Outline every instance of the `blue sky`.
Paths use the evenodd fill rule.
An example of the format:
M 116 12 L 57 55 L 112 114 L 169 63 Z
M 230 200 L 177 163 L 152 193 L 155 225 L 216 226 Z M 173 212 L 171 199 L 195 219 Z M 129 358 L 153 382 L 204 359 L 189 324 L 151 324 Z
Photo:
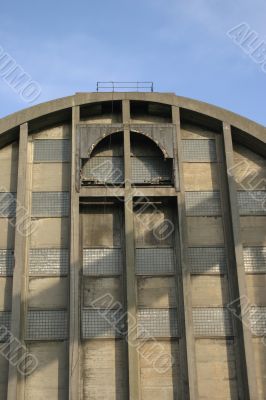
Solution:
M 228 30 L 245 21 L 266 43 L 266 0 L 137 0 L 131 1 L 123 0 L 79 0 L 73 1 L 63 0 L 46 0 L 42 2 L 34 0 L 12 0 L 1 5 L 0 45 L 41 87 L 41 94 L 36 103 L 69 95 L 79 91 L 95 91 L 97 81 L 154 81 L 156 91 L 167 92 L 174 92 L 178 95 L 199 99 L 228 109 L 266 125 L 265 101 L 266 97 L 266 73 L 239 47 L 226 34 Z M 30 106 L 0 78 L 1 117 Z

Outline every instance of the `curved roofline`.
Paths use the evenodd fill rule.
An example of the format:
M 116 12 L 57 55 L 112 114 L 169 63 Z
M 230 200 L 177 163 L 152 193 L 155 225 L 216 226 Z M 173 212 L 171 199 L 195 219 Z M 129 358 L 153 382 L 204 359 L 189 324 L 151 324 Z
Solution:
M 227 122 L 234 127 L 249 134 L 264 143 L 266 143 L 266 127 L 237 114 L 222 108 L 200 101 L 188 98 L 177 96 L 173 93 L 153 93 L 131 92 L 112 92 L 104 93 L 93 92 L 91 93 L 77 93 L 74 95 L 46 102 L 20 111 L 0 119 L 0 136 L 24 123 L 32 121 L 40 117 L 56 112 L 67 110 L 74 106 L 90 104 L 96 102 L 128 99 L 129 100 L 155 102 L 172 106 L 176 106 L 189 111 L 196 112 L 223 122 Z

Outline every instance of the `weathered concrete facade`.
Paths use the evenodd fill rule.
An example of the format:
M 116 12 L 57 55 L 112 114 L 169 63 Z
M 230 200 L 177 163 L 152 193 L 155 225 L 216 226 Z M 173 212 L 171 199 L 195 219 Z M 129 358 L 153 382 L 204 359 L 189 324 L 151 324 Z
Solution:
M 266 159 L 266 129 L 249 120 L 213 106 L 166 93 L 79 93 L 72 96 L 27 109 L 0 120 L 0 400 L 99 400 L 182 400 L 262 400 L 266 398 Z M 38 362 L 32 373 L 28 364 L 23 369 L 18 361 L 27 352 Z M 3 335 L 3 325 L 10 330 L 18 342 Z

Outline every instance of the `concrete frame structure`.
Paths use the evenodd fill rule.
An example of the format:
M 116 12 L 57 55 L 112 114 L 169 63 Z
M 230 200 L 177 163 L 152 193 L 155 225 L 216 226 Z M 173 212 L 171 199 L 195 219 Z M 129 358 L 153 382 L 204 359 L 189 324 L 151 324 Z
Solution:
M 14 243 L 14 265 L 11 296 L 11 308 L 0 303 L 0 312 L 11 312 L 10 329 L 16 338 L 39 358 L 43 369 L 44 382 L 39 378 L 23 377 L 15 365 L 9 364 L 7 381 L 3 382 L 0 399 L 17 400 L 41 399 L 41 391 L 49 387 L 49 360 L 42 363 L 49 342 L 64 343 L 60 348 L 53 344 L 61 358 L 67 347 L 66 374 L 50 393 L 51 399 L 87 400 L 101 398 L 131 400 L 148 400 L 152 397 L 164 400 L 177 399 L 203 400 L 224 399 L 258 400 L 266 397 L 266 348 L 262 344 L 263 332 L 256 335 L 248 310 L 256 305 L 263 314 L 262 325 L 266 327 L 266 300 L 261 293 L 265 290 L 266 268 L 256 269 L 256 259 L 253 274 L 246 274 L 244 251 L 248 248 L 260 248 L 265 258 L 266 228 L 264 210 L 241 213 L 237 192 L 266 193 L 266 128 L 242 117 L 214 106 L 168 93 L 77 93 L 76 95 L 41 104 L 14 114 L 0 120 L 0 150 L 18 142 L 16 203 L 17 211 L 23 206 L 28 212 L 23 224 L 30 220 L 44 226 L 48 221 L 38 221 L 39 216 L 31 215 L 33 192 L 56 192 L 55 187 L 66 187 L 64 180 L 69 180 L 69 188 L 60 191 L 69 192 L 70 208 L 66 221 L 69 253 L 69 273 L 63 284 L 67 286 L 66 301 L 54 300 L 53 311 L 62 309 L 68 316 L 67 336 L 63 339 L 39 339 L 41 348 L 27 334 L 27 319 L 30 312 L 51 309 L 29 297 L 34 284 L 36 296 L 42 283 L 34 282 L 29 273 L 30 249 L 46 248 L 48 242 L 41 245 L 36 233 L 36 245 L 31 235 L 21 235 L 21 225 L 15 224 Z M 83 338 L 82 306 L 86 282 L 82 276 L 82 240 L 86 218 L 82 216 L 81 204 L 101 204 L 105 207 L 122 198 L 123 230 L 124 271 L 121 277 L 123 304 L 126 309 L 128 336 L 119 341 L 103 340 L 101 346 L 107 346 L 106 357 L 113 351 L 118 365 L 122 364 L 125 374 L 120 380 L 119 371 L 113 378 L 110 393 L 102 392 L 84 342 L 92 342 L 91 353 L 99 357 L 103 354 L 95 341 Z M 177 337 L 157 338 L 158 342 L 175 355 L 177 345 L 178 358 L 171 374 L 160 378 L 146 367 L 134 343 L 139 343 L 138 331 L 131 317 L 138 321 L 140 289 L 149 278 L 149 284 L 154 284 L 156 275 L 142 278 L 136 274 L 136 221 L 134 217 L 135 200 L 144 197 L 153 203 L 170 204 L 175 232 L 173 240 L 176 266 L 173 278 L 161 277 L 160 286 L 172 278 L 175 283 L 176 302 L 174 308 L 180 331 Z M 80 179 L 81 151 L 89 139 L 91 131 L 93 150 L 106 138 L 117 132 L 122 132 L 123 142 L 124 186 L 83 185 Z M 132 155 L 131 140 L 137 128 L 157 145 L 173 163 L 174 178 L 172 184 L 161 185 L 151 183 L 135 186 L 132 176 Z M 62 182 L 57 186 L 44 177 L 48 190 L 38 189 L 38 180 L 33 158 L 34 142 L 40 135 L 49 140 L 49 131 L 61 126 L 70 126 L 70 135 L 54 132 L 56 139 L 69 139 L 71 143 L 71 157 L 62 175 Z M 201 310 L 224 309 L 227 304 L 233 304 L 231 334 L 196 334 L 194 316 Z M 225 248 L 226 272 L 215 274 L 192 274 L 189 253 L 190 249 Z M 198 175 L 193 177 L 197 170 L 184 157 L 183 144 L 186 140 L 214 140 L 217 157 L 216 164 L 197 161 Z M 205 214 L 198 210 L 203 204 L 196 205 L 192 213 L 188 214 L 187 193 L 211 193 L 220 192 L 221 210 L 220 214 Z M 242 188 L 235 172 L 239 153 L 246 164 L 256 164 L 260 181 L 253 187 Z M 106 103 L 112 104 L 112 116 L 100 114 L 91 117 L 86 114 L 90 107 Z M 120 123 L 114 119 L 113 103 L 121 105 Z M 132 115 L 132 103 L 144 108 L 139 116 Z M 147 298 L 154 289 L 149 289 L 143 309 L 152 309 Z M 59 371 L 61 362 L 49 355 L 56 366 L 52 371 Z M 81 126 L 89 127 L 86 140 L 82 138 Z M 149 115 L 144 104 L 155 106 L 155 111 Z M 64 234 L 62 220 L 59 231 L 61 241 Z M 206 282 L 206 297 L 199 293 Z M 0 250 L 12 248 L 9 244 L 5 247 L 3 238 Z M 51 234 L 57 235 L 53 219 Z M 176 379 L 178 388 L 168 388 Z M 219 357 L 225 357 L 223 365 L 219 365 Z M 4 284 L 7 292 L 7 279 L 3 274 Z M 52 297 L 54 293 L 51 287 L 47 292 Z M 121 392 L 116 387 L 120 385 L 125 386 Z M 213 377 L 206 376 L 213 368 Z M 38 382 L 45 388 L 38 391 Z M 209 359 L 203 357 L 205 352 L 209 352 Z M 15 352 L 16 348 L 11 344 L 10 351 Z M 212 240 L 211 235 L 223 238 Z M 157 390 L 151 387 L 158 381 Z M 87 147 L 88 160 L 92 158 Z M 44 168 L 38 174 L 41 180 Z M 152 133 L 148 129 L 154 125 Z M 235 309 L 239 318 L 234 316 Z M 4 192 L 13 192 L 7 188 Z M 159 286 L 154 291 L 163 289 Z

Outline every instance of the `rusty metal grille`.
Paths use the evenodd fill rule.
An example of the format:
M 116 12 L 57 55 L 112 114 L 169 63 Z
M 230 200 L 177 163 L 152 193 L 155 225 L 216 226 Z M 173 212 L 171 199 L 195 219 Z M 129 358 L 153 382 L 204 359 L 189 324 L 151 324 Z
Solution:
M 256 247 L 244 247 L 243 251 L 244 257 L 244 261 L 245 271 L 251 273 L 266 273 L 266 247 L 258 246 Z
M 155 275 L 174 274 L 174 252 L 172 248 L 136 248 L 136 274 L 141 275 Z
M 29 257 L 29 276 L 64 276 L 68 275 L 69 267 L 69 251 L 66 249 L 31 249 Z
M 13 250 L 0 250 L 0 276 L 12 276 L 13 274 L 14 257 Z
M 192 248 L 188 248 L 187 252 L 189 267 L 190 265 L 190 272 L 193 274 L 208 274 L 217 273 L 222 274 L 226 273 L 226 261 L 225 250 L 224 248 L 204 247 L 194 247 Z
M 69 139 L 40 139 L 34 141 L 34 162 L 66 162 L 70 161 L 70 144 L 71 144 Z
M 118 275 L 122 273 L 122 258 L 121 249 L 117 248 L 88 248 L 83 250 L 83 275 L 87 276 L 92 275 Z
M 217 161 L 216 147 L 214 139 L 183 139 L 182 141 L 183 161 L 192 162 L 213 162 Z
M 238 199 L 239 210 L 241 215 L 262 215 L 266 214 L 266 191 L 238 191 L 237 195 Z
M 49 310 L 43 311 L 29 311 L 27 317 L 26 340 L 63 340 L 67 338 L 67 312 L 60 310 Z
M 102 157 L 93 157 L 86 162 L 83 167 L 82 172 L 82 180 L 96 184 L 120 184 L 124 182 L 124 162 L 123 157 L 106 157 L 100 156 Z
M 3 327 L 4 327 L 10 331 L 11 325 L 11 312 L 1 311 L 0 312 L 0 328 Z M 0 342 L 5 342 L 8 340 L 9 336 L 9 334 L 5 332 L 5 330 L 4 329 L 0 329 Z
M 186 214 L 189 216 L 206 216 L 221 215 L 221 211 L 220 192 L 214 192 L 186 192 L 185 194 Z
M 165 160 L 159 157 L 150 157 L 131 157 L 132 178 L 132 182 L 136 184 L 145 184 L 143 183 L 151 184 L 170 183 L 172 179 L 172 162 L 169 158 Z
M 231 315 L 229 311 L 225 308 L 219 307 L 212 307 L 200 308 L 193 308 L 193 314 L 194 334 L 197 336 L 205 336 L 209 337 L 216 336 L 231 336 L 233 335 Z
M 16 215 L 16 193 L 8 192 L 0 192 L 0 218 L 4 218 L 13 217 Z
M 125 316 L 122 310 L 100 309 L 82 309 L 82 338 L 85 339 L 91 338 L 114 337 L 120 337 L 125 331 L 125 327 L 124 322 Z
M 163 337 L 179 337 L 179 332 L 177 318 L 177 309 L 150 309 L 140 309 L 138 312 L 138 336 L 147 338 Z
M 68 216 L 69 212 L 69 192 L 32 192 L 32 217 L 61 217 Z
M 250 315 L 249 313 L 250 326 L 251 332 L 253 336 L 265 336 L 266 332 L 266 307 L 264 306 L 253 306 L 251 307 L 250 308 Z

